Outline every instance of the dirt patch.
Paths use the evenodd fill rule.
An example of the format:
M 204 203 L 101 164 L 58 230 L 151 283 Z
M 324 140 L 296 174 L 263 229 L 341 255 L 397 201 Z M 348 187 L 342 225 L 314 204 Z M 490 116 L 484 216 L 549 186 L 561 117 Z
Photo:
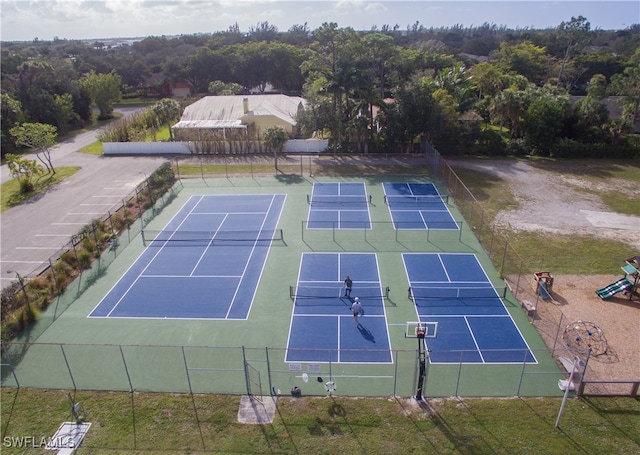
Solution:
M 640 238 L 637 234 L 640 223 L 640 217 L 624 216 L 624 222 L 617 222 L 617 214 L 611 213 L 596 194 L 579 190 L 583 188 L 599 191 L 623 190 L 640 198 L 640 188 L 620 179 L 613 179 L 606 184 L 600 183 L 594 186 L 592 181 L 579 178 L 574 174 L 564 174 L 544 170 L 523 161 L 507 160 L 478 161 L 474 160 L 450 160 L 449 164 L 495 175 L 507 182 L 515 198 L 520 205 L 519 209 L 502 211 L 496 217 L 496 224 L 506 229 L 517 231 L 535 231 L 559 234 L 572 234 L 591 235 L 626 242 L 635 250 L 640 250 Z

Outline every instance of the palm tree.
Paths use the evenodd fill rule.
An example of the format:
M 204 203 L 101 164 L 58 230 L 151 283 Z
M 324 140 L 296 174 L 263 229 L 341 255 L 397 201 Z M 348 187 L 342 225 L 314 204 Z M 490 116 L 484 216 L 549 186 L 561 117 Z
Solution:
M 179 119 L 182 110 L 180 104 L 176 101 L 168 98 L 164 98 L 157 103 L 153 106 L 153 110 L 156 115 L 162 124 L 167 126 L 169 129 L 169 136 L 171 141 L 174 140 L 172 132 L 171 125 L 175 120 Z

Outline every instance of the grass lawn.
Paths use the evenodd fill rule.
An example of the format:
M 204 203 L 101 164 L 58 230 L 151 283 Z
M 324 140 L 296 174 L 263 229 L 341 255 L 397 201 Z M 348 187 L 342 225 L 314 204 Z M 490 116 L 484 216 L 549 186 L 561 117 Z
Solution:
M 17 180 L 12 180 L 5 183 L 0 186 L 0 212 L 8 209 L 40 194 L 59 183 L 65 179 L 75 174 L 81 168 L 75 167 L 57 167 L 55 175 L 47 174 L 39 177 L 35 183 L 35 187 L 34 191 L 28 194 L 21 194 L 19 190 L 19 184 Z
M 427 401 L 422 407 L 410 398 L 351 399 L 336 397 L 314 398 L 279 398 L 273 423 L 263 425 L 244 425 L 237 421 L 240 397 L 230 396 L 108 392 L 79 392 L 75 397 L 83 406 L 92 425 L 78 454 L 185 454 L 189 453 L 368 454 L 504 454 L 527 453 L 564 454 L 640 453 L 640 401 L 629 398 L 569 399 L 558 428 L 554 427 L 562 399 L 452 399 Z M 72 418 L 65 391 L 2 389 L 2 426 L 3 454 L 21 454 L 25 448 L 10 447 L 8 443 L 16 438 L 30 436 L 36 440 L 52 436 L 61 423 Z

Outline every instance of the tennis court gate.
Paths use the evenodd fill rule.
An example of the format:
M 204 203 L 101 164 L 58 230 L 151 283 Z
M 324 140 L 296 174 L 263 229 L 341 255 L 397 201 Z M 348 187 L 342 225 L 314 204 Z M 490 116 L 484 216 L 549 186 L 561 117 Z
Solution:
M 243 361 L 246 385 L 247 389 L 247 395 L 252 398 L 261 403 L 263 394 L 262 389 L 262 383 L 260 369 L 254 367 L 247 358 L 247 352 L 244 346 L 242 346 Z M 263 363 L 268 366 L 268 350 L 265 349 L 265 359 L 249 359 L 253 362 L 258 362 Z M 260 350 L 253 350 L 250 352 L 263 352 Z

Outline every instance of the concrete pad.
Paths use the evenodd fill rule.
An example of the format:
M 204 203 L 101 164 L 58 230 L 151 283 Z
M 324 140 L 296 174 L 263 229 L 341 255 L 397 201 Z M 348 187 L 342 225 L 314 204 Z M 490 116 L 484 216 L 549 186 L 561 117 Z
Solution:
M 82 442 L 92 423 L 82 422 L 84 423 L 68 422 L 63 422 L 55 433 L 50 439 L 46 446 L 46 450 L 57 450 L 57 454 L 64 455 L 73 454 Z
M 599 227 L 626 230 L 640 230 L 640 217 L 620 214 L 613 212 L 601 212 L 597 211 L 581 210 L 589 222 L 595 227 Z
M 254 397 L 248 396 L 242 396 L 238 413 L 238 420 L 240 423 L 251 424 L 268 424 L 272 423 L 276 410 L 276 398 L 269 396 Z

